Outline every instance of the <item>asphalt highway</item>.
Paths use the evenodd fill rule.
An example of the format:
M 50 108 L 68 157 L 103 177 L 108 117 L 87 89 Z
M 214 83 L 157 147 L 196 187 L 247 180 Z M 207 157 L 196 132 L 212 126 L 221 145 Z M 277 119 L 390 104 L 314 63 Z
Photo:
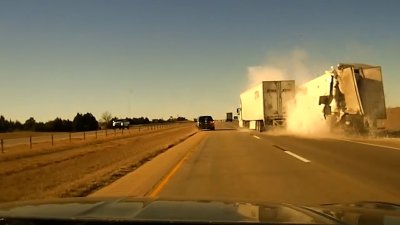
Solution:
M 158 157 L 165 157 L 158 162 L 157 157 L 141 168 L 94 194 L 94 196 L 111 195 L 115 194 L 122 195 L 147 196 L 166 198 L 195 199 L 256 201 L 281 203 L 302 204 L 347 203 L 361 201 L 380 201 L 400 203 L 400 149 L 392 146 L 373 145 L 357 140 L 356 142 L 334 138 L 310 138 L 287 135 L 272 135 L 254 132 L 244 129 L 238 129 L 234 123 L 219 122 L 216 126 L 216 131 L 201 131 L 181 144 L 177 150 L 172 149 Z

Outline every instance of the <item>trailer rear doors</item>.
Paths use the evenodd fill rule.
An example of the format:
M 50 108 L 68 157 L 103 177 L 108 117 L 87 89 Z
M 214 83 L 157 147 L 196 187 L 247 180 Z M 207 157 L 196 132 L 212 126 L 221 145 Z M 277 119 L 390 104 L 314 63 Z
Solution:
M 287 106 L 290 101 L 294 99 L 295 91 L 295 80 L 286 80 L 284 81 L 264 81 L 263 84 L 264 112 L 264 116 L 266 120 L 283 119 L 286 117 L 287 110 Z

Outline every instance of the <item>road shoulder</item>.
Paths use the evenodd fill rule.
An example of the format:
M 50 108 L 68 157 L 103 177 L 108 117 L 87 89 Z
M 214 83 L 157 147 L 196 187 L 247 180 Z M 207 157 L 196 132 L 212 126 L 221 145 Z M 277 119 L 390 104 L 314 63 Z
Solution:
M 178 145 L 159 155 L 136 170 L 128 174 L 106 187 L 90 195 L 90 197 L 99 197 L 122 196 L 145 196 L 151 192 L 159 183 L 174 167 L 188 152 L 196 150 L 202 140 L 203 141 L 207 134 L 206 132 L 199 132 Z

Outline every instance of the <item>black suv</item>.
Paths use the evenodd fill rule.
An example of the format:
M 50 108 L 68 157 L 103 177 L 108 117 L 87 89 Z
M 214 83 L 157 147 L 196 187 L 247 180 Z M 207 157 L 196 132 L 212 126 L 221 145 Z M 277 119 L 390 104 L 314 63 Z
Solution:
M 215 130 L 215 127 L 213 118 L 210 116 L 201 116 L 198 118 L 197 125 L 199 129 L 206 129 Z

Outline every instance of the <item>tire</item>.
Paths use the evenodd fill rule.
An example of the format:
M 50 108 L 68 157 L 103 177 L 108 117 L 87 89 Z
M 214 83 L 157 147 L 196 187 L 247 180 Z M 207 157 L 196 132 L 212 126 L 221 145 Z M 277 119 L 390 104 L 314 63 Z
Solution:
M 256 121 L 256 131 L 261 132 L 263 131 L 263 121 Z

